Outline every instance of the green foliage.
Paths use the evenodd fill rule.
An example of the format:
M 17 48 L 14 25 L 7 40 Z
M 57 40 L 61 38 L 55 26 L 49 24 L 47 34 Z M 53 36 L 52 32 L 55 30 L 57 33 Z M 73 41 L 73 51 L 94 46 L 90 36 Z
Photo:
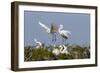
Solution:
M 30 49 L 32 50 L 28 49 L 25 49 L 25 61 L 33 61 L 46 60 L 50 60 L 51 59 L 53 55 L 52 52 L 45 48 L 37 48 L 39 49 L 35 48 Z M 30 57 L 30 59 L 26 59 L 29 58 Z M 29 54 L 29 52 L 30 52 L 30 53 Z M 31 54 L 31 55 L 30 56 L 30 54 Z
M 78 45 L 77 45 L 74 47 L 73 48 L 70 52 L 70 53 L 74 59 L 80 59 L 89 58 L 90 56 L 89 52 L 90 54 L 89 49 L 90 48 L 84 47 L 82 47 Z
M 70 46 L 68 44 L 66 45 L 68 48 L 68 54 L 61 54 L 61 53 L 58 55 L 54 55 L 52 52 L 53 49 L 55 49 L 51 46 L 50 46 L 43 48 L 35 48 L 25 47 L 24 54 L 24 61 L 36 61 L 51 60 L 64 60 L 68 59 L 66 60 L 71 59 L 83 59 L 90 58 L 90 52 L 89 47 L 83 47 L 78 45 Z M 58 46 L 55 47 L 59 49 L 59 46 L 58 48 L 59 44 Z
M 73 59 L 73 57 L 69 54 L 65 55 L 67 54 L 60 54 L 58 57 L 59 60 L 69 59 Z
M 39 48 L 37 49 L 33 49 L 32 52 L 32 60 L 47 60 L 52 56 L 52 52 L 49 52 L 47 49 L 43 48 Z

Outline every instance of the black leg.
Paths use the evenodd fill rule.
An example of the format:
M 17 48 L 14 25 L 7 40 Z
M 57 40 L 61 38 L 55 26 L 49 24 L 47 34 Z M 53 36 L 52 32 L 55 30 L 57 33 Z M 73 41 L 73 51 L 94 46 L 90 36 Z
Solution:
M 62 36 L 62 44 L 64 44 L 64 38 Z
M 64 43 L 66 46 L 66 39 L 64 39 L 65 42 Z
M 54 35 L 55 37 L 55 43 L 56 41 L 56 34 Z

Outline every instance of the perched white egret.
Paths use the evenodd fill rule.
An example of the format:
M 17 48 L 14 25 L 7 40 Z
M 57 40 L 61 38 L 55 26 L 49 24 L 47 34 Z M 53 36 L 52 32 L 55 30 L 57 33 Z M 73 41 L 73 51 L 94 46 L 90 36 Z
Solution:
M 59 55 L 60 53 L 63 54 L 68 54 L 67 48 L 68 49 L 65 45 L 60 45 L 59 48 L 61 49 L 55 48 L 53 49 L 52 53 L 55 55 Z
M 63 54 L 68 54 L 68 50 L 66 49 L 68 49 L 65 45 L 61 45 L 59 46 L 60 48 L 60 53 Z
M 63 25 L 61 24 L 58 30 L 58 33 L 61 35 L 62 39 L 63 42 L 67 40 L 65 39 L 68 39 L 71 34 L 70 31 L 64 30 L 63 29 Z
M 34 41 L 37 45 L 36 48 L 41 48 L 42 47 L 42 43 L 36 39 L 34 39 Z
M 56 48 L 54 48 L 52 52 L 53 54 L 57 56 L 58 55 L 60 54 L 60 50 Z
M 39 21 L 39 23 L 38 21 L 39 25 L 45 29 L 47 33 L 52 34 L 52 36 L 55 38 L 52 38 L 52 42 L 53 40 L 55 43 L 56 39 L 56 32 L 59 30 L 55 27 L 57 26 L 51 25 L 51 27 L 50 28 L 46 26 L 46 25 Z

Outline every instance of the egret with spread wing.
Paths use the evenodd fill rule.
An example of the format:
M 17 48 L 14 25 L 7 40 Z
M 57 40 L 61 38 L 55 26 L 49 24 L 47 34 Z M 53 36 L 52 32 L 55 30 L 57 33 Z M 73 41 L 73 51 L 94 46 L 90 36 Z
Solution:
M 52 41 L 56 42 L 56 34 L 58 30 L 54 28 L 57 28 L 53 25 L 51 25 L 51 28 L 47 27 L 46 25 L 39 21 L 39 25 L 44 28 L 47 33 L 52 34 L 52 38 L 53 36 Z
M 58 33 L 61 35 L 62 39 L 63 42 L 67 42 L 66 41 L 69 37 L 71 35 L 70 31 L 64 30 L 63 29 L 63 25 L 61 24 L 58 30 Z
M 50 28 L 49 28 L 45 25 L 39 21 L 40 26 L 44 28 L 48 34 L 49 32 L 50 34 Z

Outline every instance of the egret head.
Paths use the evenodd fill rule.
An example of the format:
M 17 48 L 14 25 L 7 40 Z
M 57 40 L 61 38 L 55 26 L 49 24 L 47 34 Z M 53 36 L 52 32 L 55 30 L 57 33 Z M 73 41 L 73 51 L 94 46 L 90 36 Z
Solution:
M 61 46 L 60 44 L 59 48 L 63 48 L 62 44 Z

